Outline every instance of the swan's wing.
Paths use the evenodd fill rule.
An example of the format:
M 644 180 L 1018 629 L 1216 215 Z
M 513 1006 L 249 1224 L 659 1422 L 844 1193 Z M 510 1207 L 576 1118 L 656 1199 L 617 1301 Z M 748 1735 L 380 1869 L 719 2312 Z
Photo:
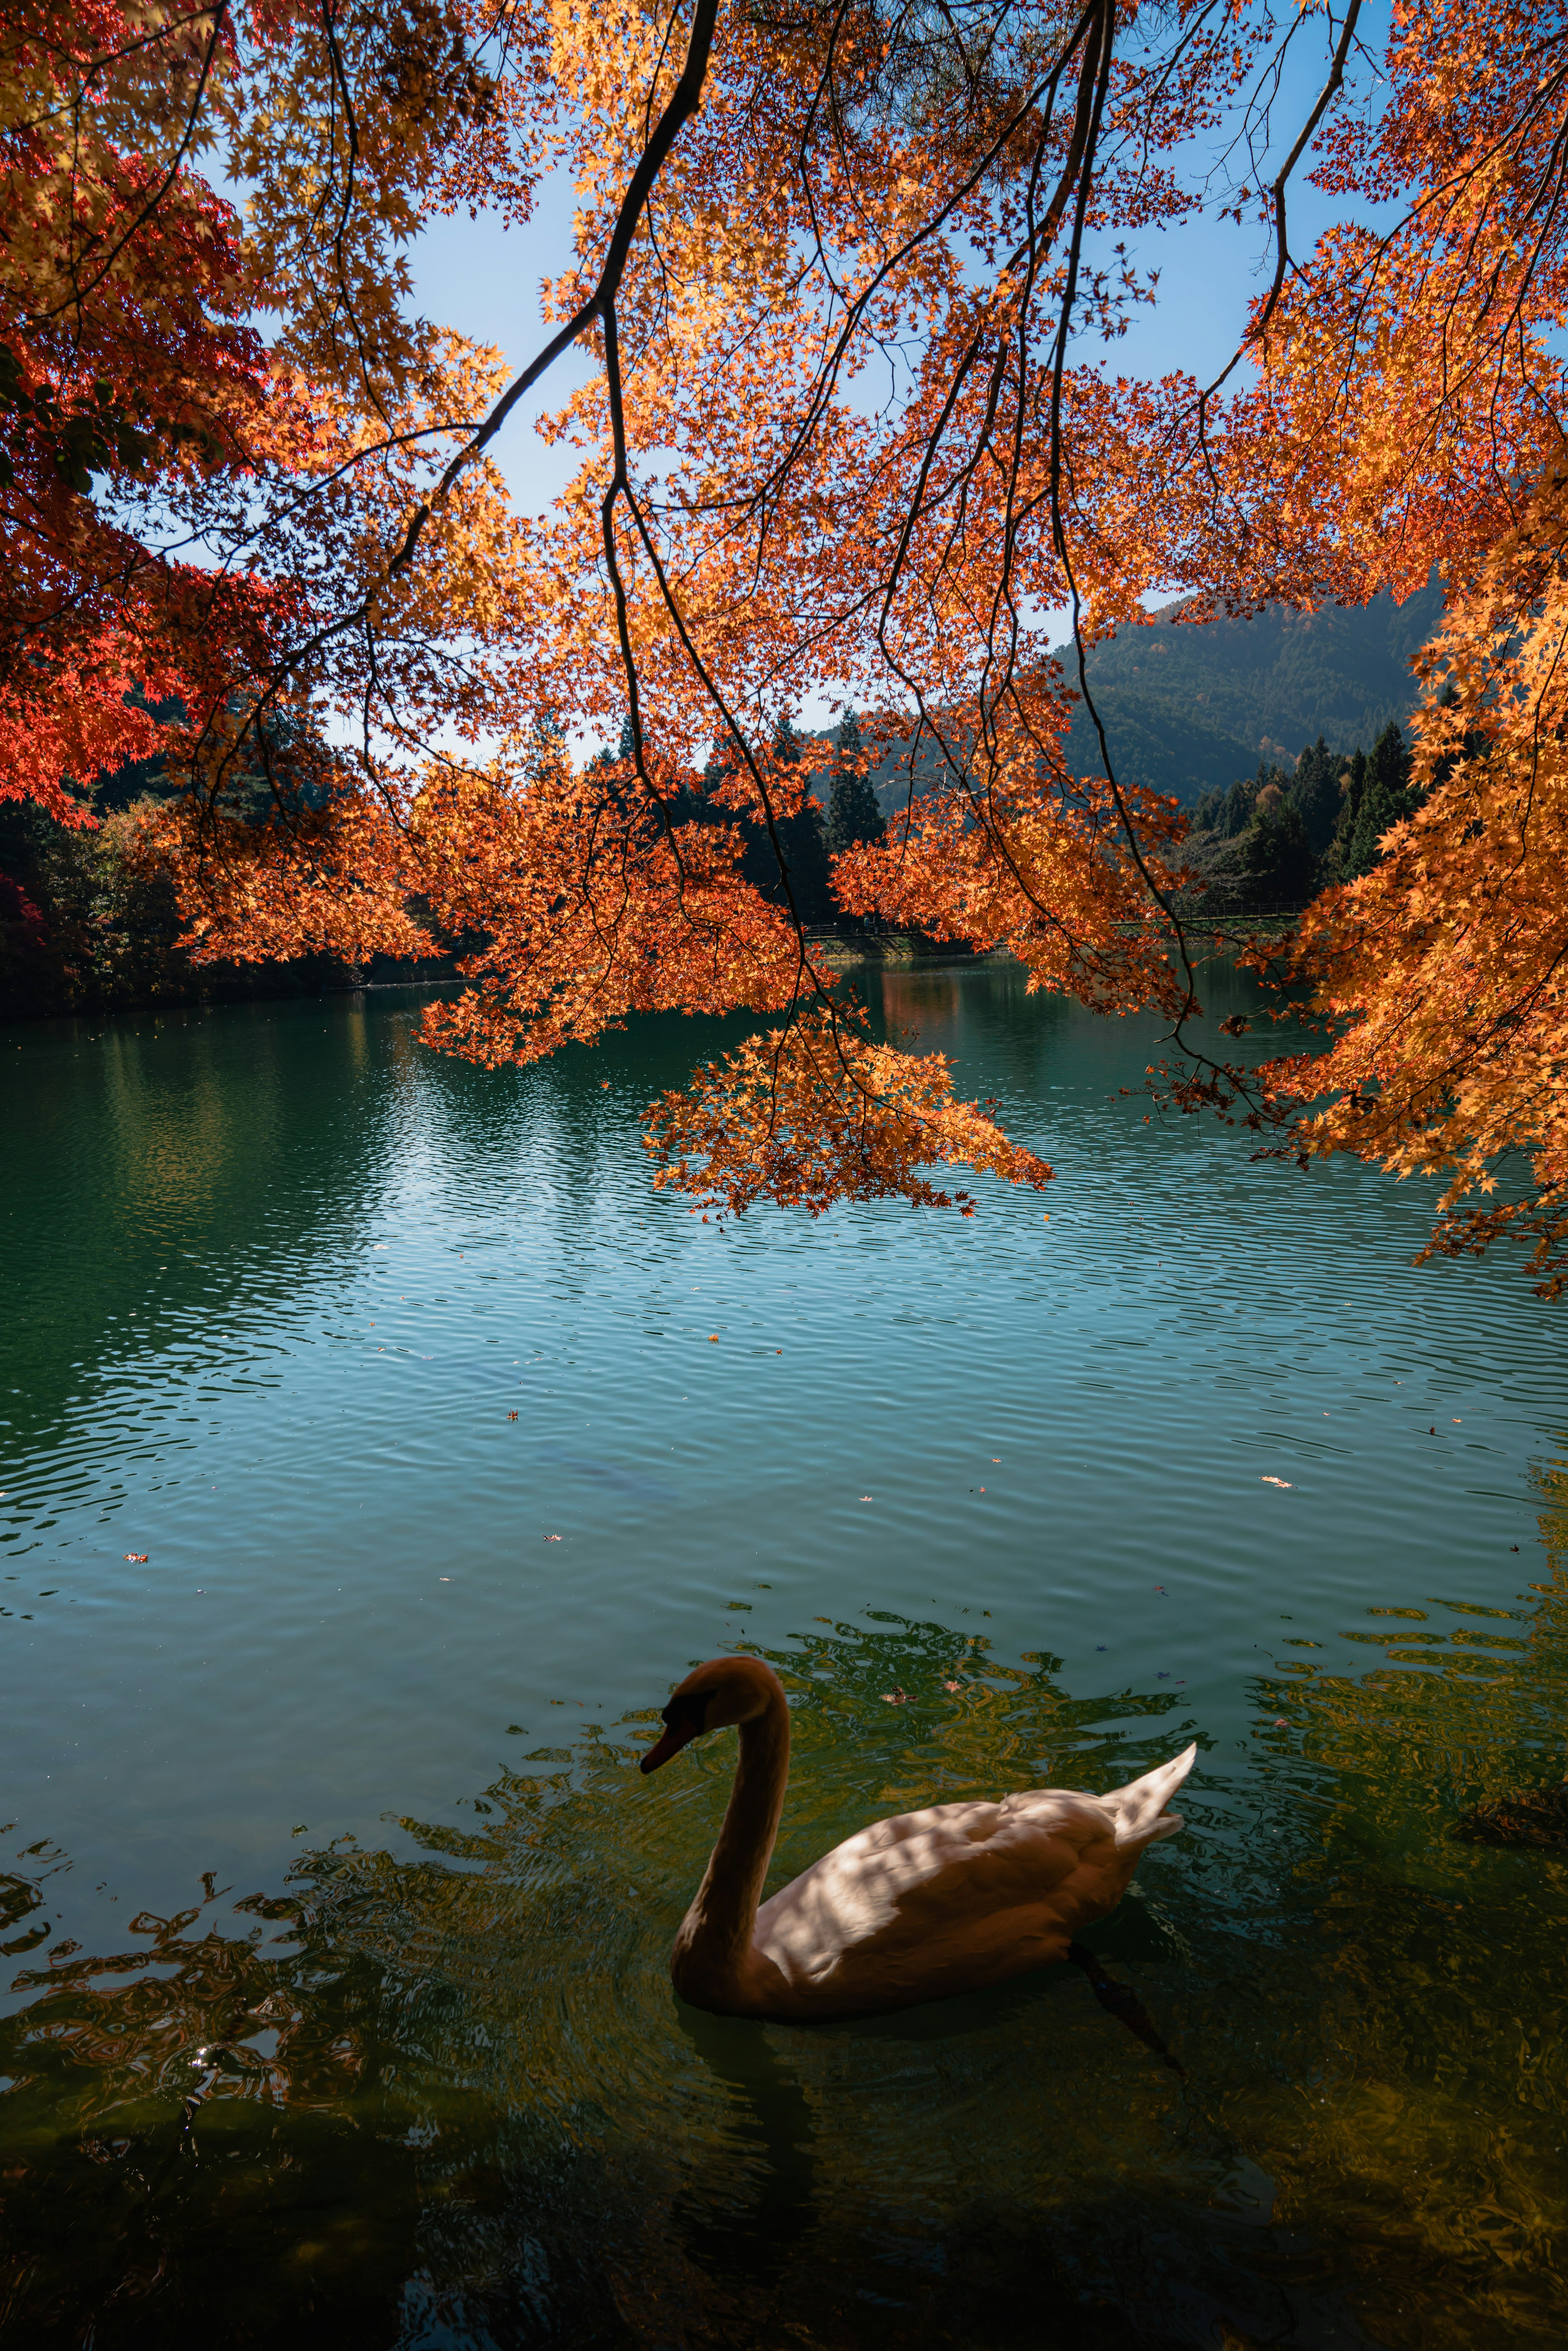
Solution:
M 1113 1820 L 1094 1800 L 1071 1792 L 1054 1792 L 1051 1805 L 986 1802 L 950 1804 L 873 1823 L 831 1852 L 763 1906 L 758 1916 L 756 1941 L 795 1981 L 821 1979 L 851 1953 L 868 1966 L 876 1955 L 959 1947 L 1013 1933 L 1003 1922 L 1051 1909 L 1081 1871 L 1119 1875 Z

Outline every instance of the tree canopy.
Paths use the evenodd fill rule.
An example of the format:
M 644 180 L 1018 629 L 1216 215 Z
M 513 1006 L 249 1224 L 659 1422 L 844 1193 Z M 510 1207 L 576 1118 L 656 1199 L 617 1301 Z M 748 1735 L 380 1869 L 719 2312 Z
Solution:
M 1559 836 L 1563 539 L 1568 19 L 1560 2 L 1399 0 L 1383 39 L 1361 9 L 1101 0 L 712 0 L 522 8 L 468 0 L 227 0 L 197 14 L 108 0 L 20 0 L 0 35 L 8 235 L 0 255 L 0 474 L 8 561 L 0 602 L 0 788 L 79 820 L 94 773 L 160 749 L 177 792 L 140 825 L 141 853 L 173 872 L 192 936 L 213 956 L 403 953 L 461 938 L 468 988 L 426 1015 L 427 1040 L 489 1065 L 525 1062 L 646 1008 L 748 1008 L 770 1025 L 649 1115 L 656 1176 L 717 1205 L 893 1195 L 947 1203 L 920 1169 L 956 1161 L 1043 1185 L 1050 1171 L 948 1093 L 945 1066 L 873 1044 L 813 950 L 788 843 L 812 795 L 779 722 L 828 684 L 929 788 L 832 858 L 837 904 L 1022 958 L 1033 985 L 1169 1016 L 1181 1098 L 1279 1130 L 1273 1145 L 1448 1175 L 1443 1246 L 1477 1245 L 1519 1217 L 1551 1248 L 1568 1170 L 1560 968 L 1568 939 Z M 1094 699 L 1090 653 L 1174 595 L 1187 617 L 1415 595 L 1437 568 L 1446 608 L 1413 690 L 1411 773 L 1366 784 L 1341 883 L 1312 903 L 1290 973 L 1333 1032 L 1327 1058 L 1229 1071 L 1190 1050 L 1199 993 L 1179 914 L 1185 820 L 1175 800 L 1120 776 Z M 509 382 L 494 354 L 413 313 L 406 251 L 434 214 L 482 204 L 520 224 L 547 169 L 575 184 L 575 257 L 548 287 L 542 346 Z M 1220 214 L 1254 227 L 1265 273 L 1238 278 L 1235 338 L 1206 377 L 1117 372 L 1116 343 L 1154 285 L 1150 237 Z M 573 345 L 593 362 L 548 427 L 581 462 L 545 517 L 516 514 L 491 458 L 508 415 Z M 1528 1199 L 1471 1210 L 1510 1150 L 1534 1169 Z M 1303 180 L 1339 218 L 1309 243 L 1294 228 Z M 737 756 L 695 811 L 702 748 L 718 737 Z M 579 765 L 565 729 L 621 738 L 616 755 Z M 1047 642 L 1061 611 L 1072 621 L 1065 667 Z M 779 880 L 757 886 L 759 836 Z

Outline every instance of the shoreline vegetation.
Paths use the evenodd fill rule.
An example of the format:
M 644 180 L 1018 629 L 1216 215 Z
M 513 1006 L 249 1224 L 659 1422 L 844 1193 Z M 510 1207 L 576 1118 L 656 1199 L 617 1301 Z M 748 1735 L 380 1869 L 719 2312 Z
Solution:
M 359 967 L 320 953 L 278 962 L 197 964 L 180 944 L 183 925 L 172 883 L 135 856 L 137 831 L 168 794 L 160 762 L 152 759 L 99 778 L 91 799 L 96 825 L 74 830 L 24 801 L 0 805 L 0 1021 L 351 992 L 366 987 L 462 985 L 457 965 L 473 943 L 418 959 L 378 956 Z M 1402 728 L 1388 721 L 1368 751 L 1333 751 L 1322 732 L 1293 758 L 1281 744 L 1249 775 L 1197 796 L 1184 854 L 1196 880 L 1175 902 L 1184 925 L 1230 931 L 1291 922 L 1320 890 L 1372 870 L 1383 833 L 1417 806 Z M 830 764 L 814 780 L 822 796 L 786 826 L 792 887 L 814 946 L 829 967 L 973 959 L 974 950 L 907 929 L 836 914 L 829 862 L 834 855 L 884 837 L 892 803 L 904 796 L 883 759 L 879 787 L 868 778 L 856 714 L 849 712 L 831 738 L 805 738 L 786 728 L 778 747 L 798 761 L 825 751 Z M 734 820 L 716 794 L 730 767 L 716 748 L 698 789 L 677 812 L 680 820 Z M 747 839 L 744 872 L 766 897 L 781 894 L 770 845 Z

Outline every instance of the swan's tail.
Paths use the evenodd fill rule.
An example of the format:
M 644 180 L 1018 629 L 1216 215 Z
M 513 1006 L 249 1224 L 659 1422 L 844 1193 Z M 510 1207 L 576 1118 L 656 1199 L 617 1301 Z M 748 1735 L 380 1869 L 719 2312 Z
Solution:
M 1116 1847 L 1143 1846 L 1179 1832 L 1185 1824 L 1181 1815 L 1166 1813 L 1165 1807 L 1191 1771 L 1197 1751 L 1196 1742 L 1175 1758 L 1124 1786 L 1103 1794 L 1096 1800 L 1103 1809 L 1112 1813 L 1116 1823 L 1115 1840 Z

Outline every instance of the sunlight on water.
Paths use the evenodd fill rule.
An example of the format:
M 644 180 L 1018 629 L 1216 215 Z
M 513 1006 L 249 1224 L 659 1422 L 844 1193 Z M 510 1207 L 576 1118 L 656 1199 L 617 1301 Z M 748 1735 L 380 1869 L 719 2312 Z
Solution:
M 1155 2345 L 1455 2346 L 1561 2340 L 1567 2162 L 1561 1985 L 1568 1855 L 1457 1839 L 1466 1809 L 1568 1770 L 1568 1496 L 1561 1325 L 1507 1263 L 1412 1269 L 1425 1201 L 1361 1173 L 1255 1166 L 1234 1134 L 1143 1120 L 1150 1030 L 1023 996 L 1020 973 L 988 967 L 868 977 L 883 1019 L 942 1050 L 1059 1173 L 1043 1203 L 985 1186 L 972 1223 L 887 1207 L 706 1226 L 647 1190 L 636 1113 L 721 1032 L 672 1019 L 517 1078 L 435 1064 L 412 1041 L 416 999 L 396 994 L 11 1029 L 0 1071 L 16 1151 L 8 1210 L 0 1761 L 0 2341 L 41 2345 Z M 1184 1834 L 1151 1854 L 1127 1902 L 1089 1938 L 1182 2063 L 1176 2074 L 1103 2009 L 1075 1969 L 870 2024 L 800 2030 L 710 2020 L 674 2002 L 664 1958 L 723 1810 L 734 1748 L 719 1736 L 646 1782 L 632 1768 L 658 1708 L 691 1662 L 738 1644 L 770 1658 L 791 1693 L 794 1769 L 771 1887 L 876 1813 L 1044 1782 L 1102 1789 L 1198 1739 Z M 1248 1000 L 1222 973 L 1213 1011 Z

